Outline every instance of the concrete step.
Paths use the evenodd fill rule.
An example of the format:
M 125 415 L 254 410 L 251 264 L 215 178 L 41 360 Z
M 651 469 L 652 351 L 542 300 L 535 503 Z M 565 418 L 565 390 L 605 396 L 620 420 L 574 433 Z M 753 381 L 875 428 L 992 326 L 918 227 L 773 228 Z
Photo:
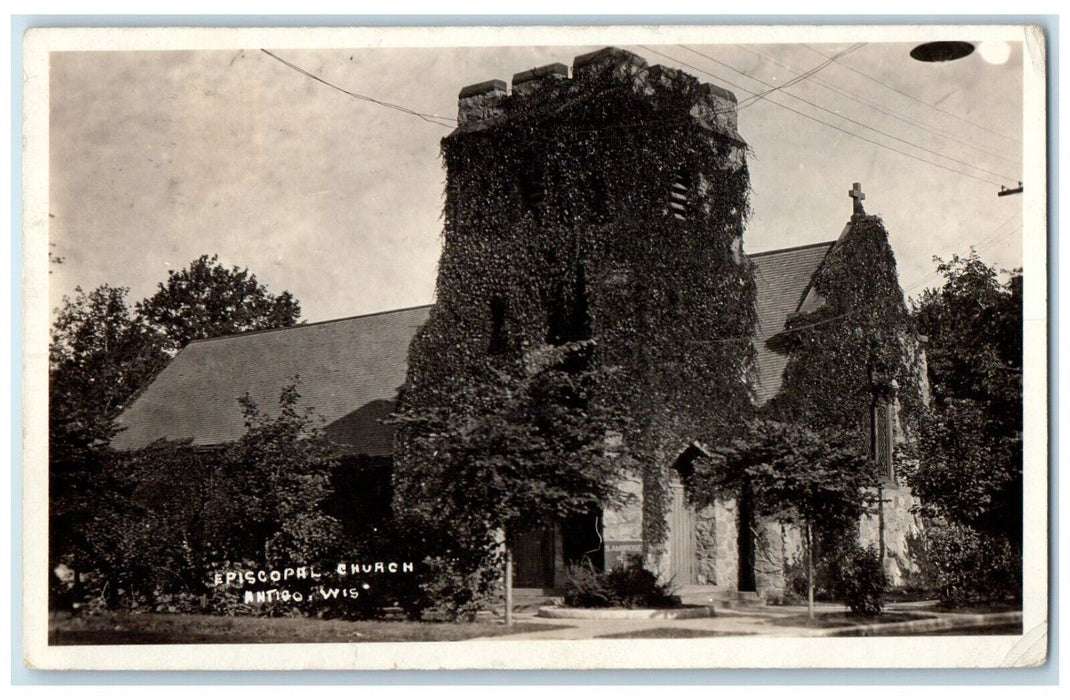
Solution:
M 677 592 L 683 603 L 691 605 L 708 605 L 728 609 L 758 607 L 765 604 L 755 591 L 740 591 L 720 586 L 688 585 L 679 587 Z
M 561 599 L 564 595 L 564 591 L 559 589 L 547 588 L 515 588 L 513 591 L 513 603 L 514 611 L 536 611 L 539 607 L 553 604 L 557 599 Z

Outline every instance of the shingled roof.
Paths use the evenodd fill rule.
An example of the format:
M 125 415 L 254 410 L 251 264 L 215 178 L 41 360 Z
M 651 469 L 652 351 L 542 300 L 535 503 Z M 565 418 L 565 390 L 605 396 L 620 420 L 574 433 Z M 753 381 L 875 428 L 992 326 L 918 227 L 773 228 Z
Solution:
M 768 340 L 783 330 L 789 317 L 798 310 L 810 288 L 811 280 L 835 242 L 824 242 L 803 246 L 748 255 L 755 267 L 758 323 L 755 340 L 757 375 L 755 397 L 758 404 L 763 404 L 775 395 L 780 389 L 788 356 L 773 351 L 767 345 Z
M 247 393 L 267 415 L 278 411 L 279 392 L 295 375 L 299 377 L 300 403 L 325 419 L 327 434 L 337 443 L 358 446 L 361 453 L 387 456 L 392 450 L 392 431 L 379 422 L 392 411 L 397 392 L 405 380 L 409 343 L 428 317 L 430 305 L 413 308 L 192 342 L 188 344 L 120 416 L 117 422 L 123 430 L 113 439 L 113 447 L 125 450 L 140 448 L 162 438 L 192 440 L 195 445 L 219 445 L 238 439 L 244 432 L 243 414 L 237 399 Z

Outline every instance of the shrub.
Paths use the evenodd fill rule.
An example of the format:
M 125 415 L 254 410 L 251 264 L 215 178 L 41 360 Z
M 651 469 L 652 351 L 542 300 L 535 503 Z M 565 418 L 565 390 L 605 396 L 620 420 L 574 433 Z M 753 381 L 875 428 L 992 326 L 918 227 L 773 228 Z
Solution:
M 439 556 L 427 557 L 417 564 L 417 574 L 405 588 L 405 594 L 397 601 L 411 619 L 424 619 L 458 621 L 474 621 L 478 612 L 491 608 L 495 601 L 501 601 L 501 567 L 487 564 L 474 556 L 462 557 L 447 557 Z
M 586 561 L 569 567 L 564 599 L 565 605 L 569 607 L 594 608 L 611 607 L 615 605 L 614 597 L 608 586 L 607 578 L 605 573 L 597 570 L 590 562 Z
M 803 556 L 785 563 L 784 575 L 785 581 L 783 604 L 805 604 L 808 593 L 808 584 L 805 557 Z
M 857 546 L 841 554 L 832 568 L 833 585 L 836 596 L 844 602 L 855 614 L 878 615 L 883 612 L 883 597 L 889 584 L 878 553 L 872 548 L 863 548 Z
M 623 565 L 615 567 L 607 574 L 607 583 L 610 590 L 622 606 L 627 608 L 648 607 L 675 607 L 681 605 L 681 600 L 674 592 L 674 588 L 671 583 L 659 583 L 656 575 L 643 567 L 640 560 L 637 556 L 635 561 L 626 561 Z
M 654 573 L 643 567 L 641 557 L 633 556 L 625 559 L 608 572 L 598 571 L 588 562 L 570 567 L 565 594 L 565 605 L 571 607 L 602 607 L 653 608 L 678 607 L 682 601 L 675 593 L 671 583 L 660 583 Z
M 804 552 L 802 555 L 785 566 L 785 581 L 784 602 L 788 604 L 806 604 L 808 597 L 808 581 L 806 557 Z M 827 555 L 814 558 L 814 600 L 819 601 L 830 601 L 836 598 L 833 581 L 834 560 Z
M 839 570 L 842 562 L 846 560 L 857 547 L 857 532 L 853 525 L 845 527 L 842 523 L 839 527 L 827 527 L 815 533 L 815 547 L 813 564 L 814 584 L 814 599 L 818 601 L 832 601 L 843 598 L 838 591 Z M 807 553 L 802 549 L 797 557 L 785 564 L 785 602 L 793 604 L 805 604 L 808 597 Z
M 927 573 L 934 579 L 942 602 L 951 605 L 1021 601 L 1022 572 L 1021 552 L 1013 547 L 1007 538 L 984 534 L 963 525 L 952 523 L 934 523 L 925 531 Z

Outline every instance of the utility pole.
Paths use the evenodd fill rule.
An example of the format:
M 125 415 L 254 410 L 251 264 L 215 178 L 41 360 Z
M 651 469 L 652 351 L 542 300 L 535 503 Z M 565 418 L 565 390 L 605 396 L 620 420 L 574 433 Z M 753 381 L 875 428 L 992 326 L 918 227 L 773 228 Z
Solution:
M 1023 186 L 1021 181 L 1019 181 L 1017 188 L 1008 188 L 1002 185 L 1000 190 L 997 194 L 997 196 L 1002 197 L 1010 195 L 1021 194 L 1023 191 Z

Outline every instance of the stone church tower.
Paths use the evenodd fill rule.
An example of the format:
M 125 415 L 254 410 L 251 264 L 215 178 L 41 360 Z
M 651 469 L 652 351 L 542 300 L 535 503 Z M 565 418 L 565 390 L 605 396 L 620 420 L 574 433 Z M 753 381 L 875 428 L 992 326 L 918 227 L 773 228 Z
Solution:
M 704 441 L 727 428 L 750 401 L 745 380 L 750 365 L 755 293 L 752 269 L 741 252 L 748 186 L 744 141 L 737 132 L 737 100 L 731 92 L 619 49 L 608 48 L 574 58 L 571 68 L 559 62 L 513 75 L 511 86 L 493 79 L 461 89 L 457 129 L 442 141 L 447 178 L 443 253 L 440 258 L 435 307 L 411 349 L 407 396 L 426 403 L 449 402 L 450 387 L 484 370 L 493 355 L 521 355 L 535 347 L 588 343 L 580 361 L 608 369 L 611 380 L 598 400 L 613 403 L 629 413 L 632 427 L 619 440 L 642 467 L 629 487 L 637 496 L 634 507 L 534 529 L 516 541 L 518 586 L 548 588 L 563 582 L 567 564 L 584 558 L 607 568 L 625 554 L 636 553 L 678 584 L 736 584 L 734 571 L 714 571 L 717 547 L 736 548 L 735 513 L 695 515 L 684 501 L 679 475 Z

